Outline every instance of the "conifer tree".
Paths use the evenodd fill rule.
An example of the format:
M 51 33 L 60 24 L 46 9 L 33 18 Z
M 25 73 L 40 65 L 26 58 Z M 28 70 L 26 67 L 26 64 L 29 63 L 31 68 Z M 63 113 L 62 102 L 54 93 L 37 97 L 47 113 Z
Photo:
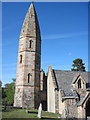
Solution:
M 70 70 L 75 71 L 85 71 L 85 66 L 84 68 L 85 63 L 83 63 L 83 60 L 79 58 L 78 58 L 74 60 L 72 66 L 73 68 Z

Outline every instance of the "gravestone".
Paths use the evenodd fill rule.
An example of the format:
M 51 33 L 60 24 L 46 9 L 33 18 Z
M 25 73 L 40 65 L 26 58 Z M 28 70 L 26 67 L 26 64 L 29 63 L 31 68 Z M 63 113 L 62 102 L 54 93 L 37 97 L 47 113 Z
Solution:
M 29 107 L 27 103 L 25 103 L 26 107 L 26 113 L 29 113 Z
M 41 118 L 42 114 L 42 104 L 40 102 L 40 105 L 38 109 L 38 116 L 36 117 Z

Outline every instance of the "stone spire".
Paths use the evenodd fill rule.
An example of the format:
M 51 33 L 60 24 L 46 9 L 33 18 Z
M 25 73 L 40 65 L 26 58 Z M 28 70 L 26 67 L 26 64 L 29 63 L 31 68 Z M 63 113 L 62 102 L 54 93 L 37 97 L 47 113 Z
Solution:
M 32 2 L 25 17 L 25 19 L 23 23 L 19 40 L 18 60 L 17 65 L 17 72 L 16 85 L 14 101 L 14 106 L 17 107 L 22 107 L 24 108 L 28 106 L 29 107 L 32 109 L 34 108 L 38 108 L 38 107 L 40 103 L 39 95 L 40 87 L 40 75 L 41 57 L 41 39 L 39 25 L 35 9 L 33 3 L 34 2 Z
M 40 35 L 40 31 L 38 21 L 36 12 L 32 1 L 31 4 L 26 15 L 22 28 L 20 36 L 20 38 L 23 37 L 28 36 L 35 37 L 36 35 L 37 28 L 39 31 L 38 31 Z M 34 23 L 34 24 L 33 25 L 33 23 Z

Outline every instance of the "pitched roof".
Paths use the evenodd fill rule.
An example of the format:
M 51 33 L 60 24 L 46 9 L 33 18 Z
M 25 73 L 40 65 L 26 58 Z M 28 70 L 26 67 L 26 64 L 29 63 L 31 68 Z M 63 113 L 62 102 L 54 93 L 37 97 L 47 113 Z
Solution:
M 58 85 L 58 88 L 64 90 L 65 96 L 74 96 L 72 90 L 73 90 L 72 81 L 73 83 L 73 78 L 77 76 L 79 72 L 80 74 L 86 82 L 86 83 L 90 83 L 88 81 L 88 77 L 90 76 L 90 72 L 84 72 L 72 71 L 68 71 L 54 70 L 53 68 L 53 73 L 56 81 Z
M 87 96 L 90 96 L 90 92 L 87 92 L 86 96 L 81 99 L 76 105 L 79 106 L 85 103 L 86 99 L 90 98 Z

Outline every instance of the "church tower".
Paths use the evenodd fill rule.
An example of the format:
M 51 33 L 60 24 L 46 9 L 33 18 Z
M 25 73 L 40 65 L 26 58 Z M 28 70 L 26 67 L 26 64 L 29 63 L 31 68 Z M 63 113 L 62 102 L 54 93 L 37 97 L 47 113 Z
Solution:
M 39 98 L 40 84 L 40 75 L 41 57 L 41 41 L 40 30 L 38 21 L 35 9 L 33 3 L 34 2 L 32 2 L 29 8 L 24 21 L 21 32 L 19 40 L 18 60 L 17 65 L 17 71 L 16 86 L 14 100 L 14 107 L 20 107 L 24 108 L 28 106 L 32 109 L 38 108 L 40 102 Z

